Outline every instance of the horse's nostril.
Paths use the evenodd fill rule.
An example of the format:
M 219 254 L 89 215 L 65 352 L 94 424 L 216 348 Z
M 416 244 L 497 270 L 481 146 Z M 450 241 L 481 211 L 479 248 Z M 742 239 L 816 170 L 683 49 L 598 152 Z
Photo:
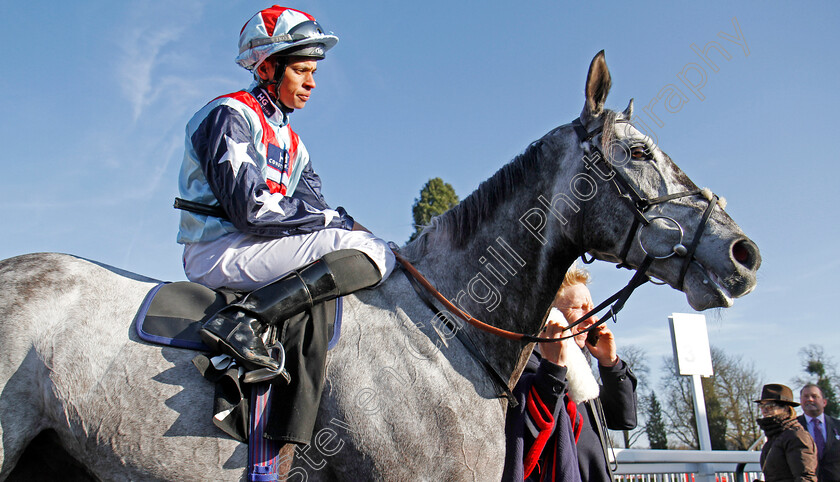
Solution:
M 744 264 L 748 261 L 749 255 L 748 251 L 744 245 L 740 241 L 733 246 L 733 256 L 735 260 L 742 264 Z
M 733 244 L 732 249 L 732 256 L 735 261 L 744 266 L 750 269 L 754 269 L 756 262 L 756 249 L 748 240 L 741 240 Z

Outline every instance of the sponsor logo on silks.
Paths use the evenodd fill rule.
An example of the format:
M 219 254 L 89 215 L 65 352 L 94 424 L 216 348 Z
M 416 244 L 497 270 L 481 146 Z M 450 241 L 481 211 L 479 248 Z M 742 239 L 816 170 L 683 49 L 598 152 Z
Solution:
M 267 146 L 267 162 L 268 166 L 282 173 L 286 173 L 289 162 L 288 157 L 289 159 L 288 150 L 270 143 Z
M 287 172 L 289 164 L 289 155 L 287 150 L 268 142 L 267 149 L 267 165 L 270 169 L 267 173 L 267 183 L 271 192 L 285 195 L 289 177 Z
M 260 88 L 256 88 L 252 93 L 262 108 L 264 113 L 268 117 L 272 117 L 275 112 L 275 108 L 268 95 L 264 89 Z

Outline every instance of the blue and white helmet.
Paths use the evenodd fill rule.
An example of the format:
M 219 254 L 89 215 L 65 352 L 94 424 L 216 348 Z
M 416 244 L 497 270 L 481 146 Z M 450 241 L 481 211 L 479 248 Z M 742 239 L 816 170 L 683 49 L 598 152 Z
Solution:
M 301 11 L 276 5 L 257 12 L 242 28 L 239 40 L 239 54 L 236 58 L 237 64 L 253 72 L 265 59 L 282 51 L 290 55 L 323 59 L 326 52 L 338 42 L 338 37 L 324 31 L 312 15 Z

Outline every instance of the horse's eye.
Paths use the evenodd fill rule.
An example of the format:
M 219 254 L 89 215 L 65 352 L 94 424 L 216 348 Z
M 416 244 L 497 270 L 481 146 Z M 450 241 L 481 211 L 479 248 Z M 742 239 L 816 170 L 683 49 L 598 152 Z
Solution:
M 632 159 L 637 160 L 641 160 L 650 159 L 651 155 L 649 149 L 644 145 L 636 145 L 631 147 L 631 155 Z

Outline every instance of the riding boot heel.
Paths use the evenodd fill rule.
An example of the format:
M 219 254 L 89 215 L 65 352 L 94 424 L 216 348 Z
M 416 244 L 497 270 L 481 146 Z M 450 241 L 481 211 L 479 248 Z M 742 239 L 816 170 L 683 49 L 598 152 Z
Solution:
M 235 305 L 230 305 L 217 313 L 206 322 L 199 331 L 200 338 L 213 350 L 224 353 L 232 357 L 247 370 L 255 370 L 263 368 L 278 371 L 282 368 L 278 362 L 271 358 L 261 338 L 256 335 L 253 325 L 259 325 L 259 321 L 242 311 Z

